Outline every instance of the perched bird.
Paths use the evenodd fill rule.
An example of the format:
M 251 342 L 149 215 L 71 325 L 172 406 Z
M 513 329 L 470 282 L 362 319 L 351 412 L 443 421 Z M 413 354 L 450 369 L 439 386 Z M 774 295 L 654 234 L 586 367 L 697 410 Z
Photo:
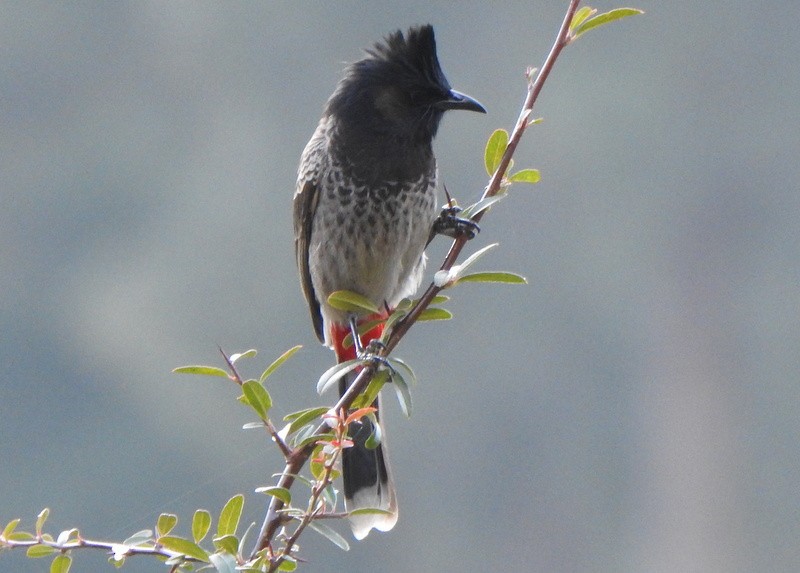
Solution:
M 359 324 L 384 317 L 405 297 L 411 296 L 419 286 L 425 264 L 425 248 L 438 213 L 436 192 L 437 168 L 431 145 L 445 111 L 458 109 L 485 112 L 484 108 L 475 100 L 452 89 L 438 63 L 433 27 L 427 25 L 394 32 L 370 49 L 364 58 L 349 65 L 324 109 L 324 113 L 301 158 L 293 204 L 296 255 L 303 292 L 309 306 L 316 334 L 323 343 L 334 349 L 338 363 L 355 358 L 357 349 L 343 341 L 350 332 L 352 316 L 327 304 L 328 295 L 339 290 L 353 291 L 366 297 L 385 312 L 376 317 L 358 317 Z M 363 514 L 350 519 L 355 538 L 363 539 L 373 528 L 388 532 L 398 520 L 396 496 L 386 456 L 385 433 L 381 427 L 381 444 L 375 449 L 366 448 L 365 441 L 375 429 L 366 417 L 349 429 L 354 445 L 342 452 L 344 491 L 347 509 L 370 507 L 385 509 L 390 514 Z M 382 323 L 360 336 L 363 347 L 382 334 Z M 344 393 L 354 374 L 341 382 L 340 391 Z

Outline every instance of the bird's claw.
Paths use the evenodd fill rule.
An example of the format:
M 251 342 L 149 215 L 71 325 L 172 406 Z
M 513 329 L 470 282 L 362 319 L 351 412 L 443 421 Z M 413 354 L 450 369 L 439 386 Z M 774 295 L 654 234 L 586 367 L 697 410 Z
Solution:
M 386 349 L 386 345 L 378 339 L 373 339 L 366 346 L 358 350 L 358 358 L 362 361 L 369 363 L 377 368 L 388 365 L 388 361 L 384 356 Z
M 442 211 L 435 221 L 432 230 L 432 235 L 442 234 L 455 239 L 463 236 L 469 240 L 474 238 L 480 230 L 479 224 L 469 219 L 458 217 L 458 213 L 462 210 L 456 206 L 447 206 L 442 209 Z

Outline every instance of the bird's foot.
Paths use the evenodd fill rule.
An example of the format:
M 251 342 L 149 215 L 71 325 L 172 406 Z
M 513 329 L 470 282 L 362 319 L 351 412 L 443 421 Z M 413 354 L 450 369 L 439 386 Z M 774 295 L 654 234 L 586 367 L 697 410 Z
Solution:
M 376 369 L 376 370 L 388 365 L 388 360 L 384 355 L 386 351 L 386 345 L 378 339 L 373 339 L 364 347 L 358 349 L 358 356 L 359 360 L 368 363 Z
M 434 222 L 431 233 L 431 238 L 439 233 L 455 239 L 465 237 L 469 240 L 474 238 L 480 230 L 479 225 L 470 219 L 458 217 L 458 213 L 462 210 L 459 207 L 452 205 L 443 208 L 440 214 Z

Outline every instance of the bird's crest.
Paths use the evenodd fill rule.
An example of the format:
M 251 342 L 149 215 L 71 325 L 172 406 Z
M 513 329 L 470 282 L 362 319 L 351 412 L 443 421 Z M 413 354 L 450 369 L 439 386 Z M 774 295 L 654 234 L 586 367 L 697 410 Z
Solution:
M 387 36 L 383 42 L 376 43 L 367 53 L 369 57 L 358 63 L 373 70 L 380 68 L 388 74 L 396 74 L 397 77 L 424 81 L 432 86 L 436 86 L 444 90 L 449 90 L 450 86 L 440 67 L 437 55 L 434 31 L 432 25 L 425 25 L 410 28 L 405 35 L 399 30 Z

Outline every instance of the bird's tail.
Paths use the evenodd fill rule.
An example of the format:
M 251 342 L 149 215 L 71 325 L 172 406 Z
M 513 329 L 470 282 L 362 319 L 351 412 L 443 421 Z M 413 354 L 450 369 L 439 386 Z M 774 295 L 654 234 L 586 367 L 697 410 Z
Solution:
M 385 427 L 381 424 L 381 442 L 376 448 L 368 448 L 366 442 L 375 429 L 373 423 L 366 417 L 350 425 L 349 436 L 354 445 L 342 451 L 342 470 L 345 500 L 347 512 L 362 508 L 375 508 L 384 510 L 389 513 L 366 513 L 349 517 L 351 528 L 356 539 L 364 539 L 373 528 L 382 531 L 390 531 L 394 526 L 398 518 L 397 502 L 394 484 L 391 476 L 386 449 Z M 332 329 L 332 340 L 338 363 L 355 358 L 355 345 L 350 345 L 345 349 L 344 339 L 350 332 L 349 327 L 334 325 Z M 361 335 L 362 345 L 366 345 L 372 340 L 381 337 L 384 326 L 382 322 Z M 357 375 L 359 371 L 352 371 L 340 381 L 340 394 L 344 393 Z M 372 405 L 377 409 L 376 418 L 380 421 L 380 396 Z M 365 323 L 386 316 L 370 316 L 358 322 Z

